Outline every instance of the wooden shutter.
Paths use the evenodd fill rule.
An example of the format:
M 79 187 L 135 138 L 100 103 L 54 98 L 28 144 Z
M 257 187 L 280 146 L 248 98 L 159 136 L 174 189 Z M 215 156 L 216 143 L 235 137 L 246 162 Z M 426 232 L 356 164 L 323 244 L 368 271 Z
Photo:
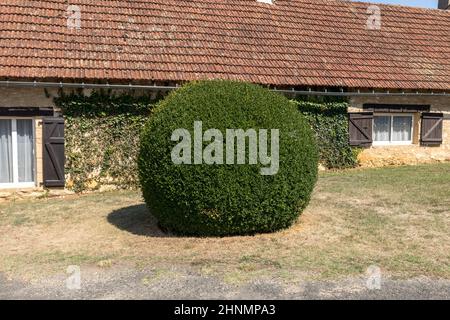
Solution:
M 443 113 L 422 113 L 421 132 L 421 145 L 441 145 L 443 141 Z
M 44 187 L 64 187 L 65 183 L 64 170 L 65 161 L 64 142 L 64 118 L 45 118 L 43 121 L 43 165 Z
M 372 144 L 373 113 L 371 112 L 364 112 L 360 113 L 349 113 L 349 143 L 351 146 L 370 147 Z

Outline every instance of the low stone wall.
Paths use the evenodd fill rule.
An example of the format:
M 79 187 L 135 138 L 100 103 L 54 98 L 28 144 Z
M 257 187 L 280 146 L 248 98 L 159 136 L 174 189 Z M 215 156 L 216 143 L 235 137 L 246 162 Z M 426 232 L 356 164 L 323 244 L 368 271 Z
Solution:
M 74 194 L 75 193 L 64 189 L 54 189 L 48 190 L 41 188 L 29 188 L 27 189 L 0 189 L 0 203 L 15 201 L 21 200 L 34 199 L 40 199 L 60 197 Z
M 412 165 L 430 163 L 443 162 L 450 161 L 450 152 L 441 148 L 423 147 L 416 145 L 412 145 L 410 146 L 400 146 L 378 147 L 374 147 L 365 150 L 359 154 L 358 159 L 360 166 L 365 167 L 377 167 L 395 165 Z

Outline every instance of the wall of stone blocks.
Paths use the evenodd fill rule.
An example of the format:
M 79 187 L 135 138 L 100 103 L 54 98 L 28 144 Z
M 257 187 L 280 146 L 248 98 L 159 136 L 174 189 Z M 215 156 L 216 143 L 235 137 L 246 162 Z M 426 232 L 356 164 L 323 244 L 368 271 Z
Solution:
M 51 89 L 45 90 L 42 88 L 20 88 L 0 87 L 0 107 L 54 107 L 53 98 L 57 96 L 58 90 L 56 89 Z

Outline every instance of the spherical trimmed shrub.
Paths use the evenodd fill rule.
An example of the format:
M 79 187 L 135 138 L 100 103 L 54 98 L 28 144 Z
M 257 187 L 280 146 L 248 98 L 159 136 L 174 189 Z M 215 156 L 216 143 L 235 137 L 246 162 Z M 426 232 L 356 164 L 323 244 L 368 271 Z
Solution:
M 244 235 L 271 232 L 289 227 L 297 218 L 308 203 L 317 178 L 318 152 L 313 132 L 296 108 L 287 98 L 256 85 L 238 82 L 214 80 L 191 83 L 173 92 L 159 104 L 143 130 L 138 160 L 139 174 L 144 198 L 152 214 L 158 219 L 161 226 L 178 234 L 198 236 L 213 236 Z M 239 140 L 228 136 L 227 129 L 241 129 L 247 133 L 245 154 L 237 165 Z M 279 132 L 279 167 L 276 169 L 276 130 Z M 260 157 L 259 152 L 264 156 L 265 148 L 273 164 L 268 164 L 266 157 Z M 253 140 L 250 129 L 255 130 L 258 144 Z M 267 144 L 260 138 L 267 129 Z M 258 151 L 255 165 L 255 147 Z M 271 165 L 274 170 L 267 172 Z M 208 129 L 218 129 L 211 133 Z M 201 120 L 201 129 L 197 126 Z

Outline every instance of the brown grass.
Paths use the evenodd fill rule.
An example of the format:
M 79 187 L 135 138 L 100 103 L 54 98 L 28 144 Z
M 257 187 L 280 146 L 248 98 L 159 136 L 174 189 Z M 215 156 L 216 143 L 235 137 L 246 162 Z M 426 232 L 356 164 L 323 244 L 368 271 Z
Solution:
M 66 266 L 74 264 L 108 268 L 114 265 L 125 265 L 140 268 L 152 267 L 162 271 L 169 266 L 194 268 L 205 274 L 222 276 L 226 281 L 233 282 L 261 276 L 275 276 L 288 279 L 299 275 L 310 278 L 334 278 L 364 273 L 368 266 L 375 264 L 392 276 L 402 278 L 423 275 L 450 279 L 450 164 L 348 171 L 322 174 L 317 185 L 311 204 L 292 228 L 281 232 L 250 237 L 214 238 L 187 238 L 168 235 L 159 230 L 155 220 L 147 211 L 138 192 L 124 191 L 57 199 L 48 199 L 0 204 L 0 270 L 12 276 L 35 278 L 51 273 L 64 272 Z

